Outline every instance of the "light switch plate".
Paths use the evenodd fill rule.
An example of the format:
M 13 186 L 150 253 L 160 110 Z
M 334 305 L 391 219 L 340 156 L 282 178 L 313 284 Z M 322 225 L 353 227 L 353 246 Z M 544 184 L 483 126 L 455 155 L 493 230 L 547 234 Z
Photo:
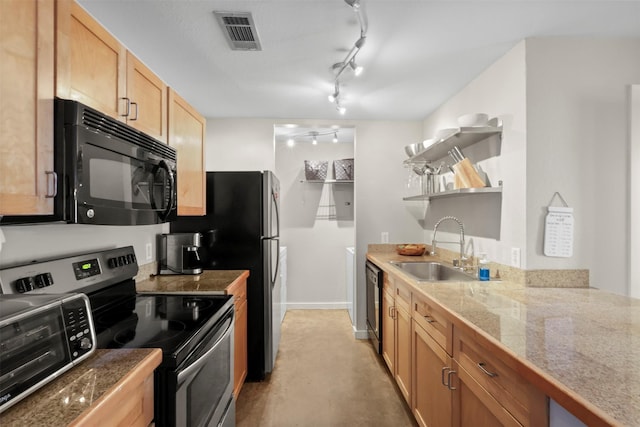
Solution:
M 388 243 L 389 241 L 389 233 L 387 232 L 381 232 L 381 243 Z
M 151 261 L 153 256 L 152 251 L 152 245 L 151 243 L 147 243 L 145 247 L 146 251 L 146 261 Z
M 520 248 L 511 248 L 511 266 L 517 268 L 521 268 L 521 253 Z

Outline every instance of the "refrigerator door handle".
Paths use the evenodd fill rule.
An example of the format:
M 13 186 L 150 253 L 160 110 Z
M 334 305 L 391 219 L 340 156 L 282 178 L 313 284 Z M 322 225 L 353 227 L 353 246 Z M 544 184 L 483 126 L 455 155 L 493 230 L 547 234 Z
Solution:
M 276 255 L 271 254 L 276 257 L 276 265 L 274 273 L 272 277 L 271 278 L 271 286 L 272 288 L 275 284 L 278 277 L 279 271 L 280 262 L 279 251 L 280 246 L 279 243 L 279 238 L 271 238 L 273 239 L 268 239 L 277 242 L 277 250 L 274 254 Z
M 275 215 L 276 219 L 276 224 L 275 237 L 279 237 L 279 227 L 280 223 L 279 216 L 279 211 L 278 194 L 272 190 L 271 193 L 272 201 L 274 208 Z

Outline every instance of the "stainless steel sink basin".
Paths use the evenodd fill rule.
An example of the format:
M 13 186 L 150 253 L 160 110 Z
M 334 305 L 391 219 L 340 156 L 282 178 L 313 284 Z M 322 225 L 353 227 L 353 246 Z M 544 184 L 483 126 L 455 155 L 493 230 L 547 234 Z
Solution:
M 438 262 L 417 261 L 411 262 L 398 262 L 392 261 L 389 263 L 419 281 L 473 281 L 477 279 L 473 276 L 462 271 Z

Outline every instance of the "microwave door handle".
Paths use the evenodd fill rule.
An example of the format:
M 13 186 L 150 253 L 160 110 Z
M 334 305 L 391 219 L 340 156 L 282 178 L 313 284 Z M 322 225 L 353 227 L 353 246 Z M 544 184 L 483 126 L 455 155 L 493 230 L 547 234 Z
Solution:
M 173 172 L 170 167 L 168 163 L 164 160 L 160 160 L 156 168 L 162 168 L 166 171 L 169 181 L 170 200 L 169 201 L 166 208 L 161 217 L 164 219 L 167 217 L 175 205 L 176 202 L 174 194 L 176 193 L 175 182 L 175 178 Z M 152 204 L 155 208 L 154 193 L 151 189 L 150 194 Z
M 185 369 L 179 372 L 177 376 L 177 381 L 179 384 L 187 377 L 193 372 L 199 369 L 205 363 L 210 354 L 214 352 L 221 343 L 229 336 L 233 329 L 233 319 L 229 319 L 229 323 L 225 331 L 211 348 L 206 351 L 205 353 L 192 363 Z

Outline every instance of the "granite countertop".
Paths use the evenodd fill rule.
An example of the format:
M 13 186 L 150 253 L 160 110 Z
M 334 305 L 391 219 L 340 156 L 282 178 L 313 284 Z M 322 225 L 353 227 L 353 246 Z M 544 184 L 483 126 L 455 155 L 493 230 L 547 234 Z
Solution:
M 434 282 L 418 282 L 388 263 L 393 260 L 437 260 L 429 256 L 413 257 L 399 256 L 394 253 L 368 253 L 367 257 L 382 269 L 406 281 L 441 308 L 455 326 L 469 329 L 494 343 L 521 364 L 523 373 L 549 396 L 569 409 L 585 410 L 601 424 L 637 426 L 640 419 L 640 300 L 612 294 L 592 288 L 546 288 L 530 287 L 508 281 Z
M 66 426 L 98 405 L 104 399 L 117 393 L 122 386 L 137 369 L 149 370 L 150 374 L 160 364 L 162 357 L 161 349 L 98 349 L 90 357 L 8 409 L 0 415 L 0 425 L 4 427 L 15 426 Z
M 138 281 L 135 286 L 138 293 L 192 293 L 215 294 L 224 294 L 227 288 L 239 280 L 246 279 L 249 275 L 249 270 L 206 270 L 198 275 L 160 275 L 152 276 L 145 280 Z

